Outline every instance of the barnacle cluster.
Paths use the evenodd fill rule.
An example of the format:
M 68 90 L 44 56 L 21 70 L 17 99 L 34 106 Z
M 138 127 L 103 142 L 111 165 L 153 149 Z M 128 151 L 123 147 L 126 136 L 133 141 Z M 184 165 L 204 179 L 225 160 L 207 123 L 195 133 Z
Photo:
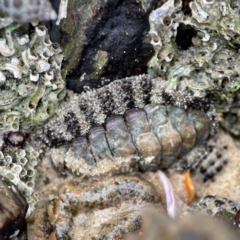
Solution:
M 23 195 L 26 199 L 29 205 L 28 214 L 33 210 L 35 205 L 37 201 L 37 196 L 34 189 L 35 185 L 36 173 L 37 173 L 35 169 L 39 161 L 39 152 L 31 146 L 31 144 L 23 139 L 21 147 L 14 145 L 16 146 L 11 145 L 8 141 L 9 138 L 20 139 L 24 136 L 20 133 L 14 132 L 10 132 L 5 138 L 4 140 L 0 140 L 1 149 L 0 154 L 0 174 L 8 179 L 17 186 L 19 190 Z
M 1 113 L 0 120 L 0 131 L 17 131 L 20 127 L 29 131 L 44 123 L 44 121 L 52 115 L 57 104 L 65 95 L 65 83 L 61 74 L 61 64 L 63 56 L 58 45 L 51 42 L 47 30 L 44 26 L 39 26 L 35 28 L 33 34 L 30 36 L 26 34 L 22 35 L 18 34 L 12 30 L 11 25 L 0 33 L 4 35 L 0 39 L 0 51 L 1 55 L 0 60 L 1 65 L 0 70 L 0 82 L 1 94 L 0 109 Z
M 24 140 L 21 146 L 17 145 L 13 142 L 6 141 L 6 138 L 15 137 L 22 131 L 32 133 L 45 122 L 48 118 L 52 116 L 58 103 L 65 97 L 65 81 L 63 80 L 61 66 L 63 57 L 59 45 L 51 43 L 46 27 L 42 25 L 35 27 L 32 34 L 28 34 L 28 29 L 15 25 L 10 25 L 0 30 L 0 95 L 0 137 L 1 141 L 0 162 L 0 173 L 15 184 L 27 200 L 29 204 L 28 214 L 33 210 L 37 200 L 34 188 L 35 184 L 36 173 L 35 169 L 39 161 L 39 156 L 40 152 L 35 149 L 29 141 Z M 5 25 L 8 25 L 4 17 Z
M 221 1 L 215 0 L 194 0 L 187 4 L 183 4 L 181 0 L 169 0 L 163 5 L 151 13 L 149 18 L 151 41 L 155 51 L 155 56 L 149 61 L 149 74 L 160 76 L 167 80 L 167 91 L 170 93 L 176 90 L 190 94 L 197 97 L 205 97 L 211 94 L 211 99 L 215 101 L 215 105 L 220 112 L 228 111 L 233 102 L 239 101 L 238 91 L 240 86 L 239 71 L 239 63 L 240 59 L 239 54 L 239 18 L 240 8 L 239 1 L 225 0 Z

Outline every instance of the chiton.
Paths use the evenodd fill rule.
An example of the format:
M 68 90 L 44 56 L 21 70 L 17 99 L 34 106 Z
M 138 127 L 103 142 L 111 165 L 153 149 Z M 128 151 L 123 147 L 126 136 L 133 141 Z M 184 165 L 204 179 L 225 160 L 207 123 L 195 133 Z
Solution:
M 49 146 L 56 146 L 65 142 L 85 134 L 89 132 L 93 125 L 100 124 L 104 124 L 107 118 L 118 115 L 122 116 L 127 110 L 134 108 L 143 108 L 148 104 L 164 104 L 175 105 L 182 108 L 200 110 L 210 113 L 210 119 L 214 115 L 212 110 L 209 111 L 211 104 L 205 99 L 200 99 L 184 93 L 181 91 L 170 91 L 166 90 L 168 81 L 158 78 L 153 79 L 150 75 L 142 75 L 138 76 L 116 80 L 105 86 L 97 88 L 91 89 L 88 86 L 84 91 L 79 94 L 76 94 L 71 91 L 68 91 L 68 98 L 57 110 L 55 116 L 46 123 L 42 132 L 38 133 L 39 137 L 45 141 Z M 214 132 L 212 127 L 210 132 Z
M 70 143 L 58 148 L 51 149 L 51 157 L 53 164 L 64 171 L 66 168 L 76 175 L 87 176 L 101 175 L 112 172 L 116 173 L 120 172 L 145 171 L 169 168 L 177 159 L 191 150 L 195 145 L 203 143 L 208 137 L 210 133 L 210 122 L 208 117 L 203 111 L 197 110 L 186 110 L 176 106 L 156 104 L 148 104 L 143 108 L 133 108 L 126 111 L 123 116 L 113 116 L 108 118 L 103 125 L 94 127 L 84 136 L 76 138 Z
M 78 175 L 88 176 L 99 175 L 111 172 L 126 172 L 139 170 L 144 171 L 169 168 L 178 158 L 183 156 L 195 146 L 202 143 L 213 134 L 217 126 L 214 117 L 214 109 L 212 110 L 210 104 L 204 104 L 198 99 L 188 96 L 184 98 L 180 91 L 170 92 L 166 90 L 167 82 L 161 78 L 153 78 L 147 74 L 134 77 L 116 80 L 107 85 L 94 89 L 87 89 L 78 95 L 70 91 L 68 93 L 69 98 L 58 109 L 55 116 L 44 126 L 44 131 L 37 135 L 51 147 L 62 146 L 50 150 L 54 165 L 63 172 L 67 169 Z

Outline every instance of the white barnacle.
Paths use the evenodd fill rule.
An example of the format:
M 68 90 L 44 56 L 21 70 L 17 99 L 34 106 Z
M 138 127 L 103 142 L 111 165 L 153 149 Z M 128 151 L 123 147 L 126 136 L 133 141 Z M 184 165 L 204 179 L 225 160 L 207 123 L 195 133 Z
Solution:
M 16 156 L 20 159 L 24 158 L 26 155 L 26 151 L 24 149 L 20 149 L 20 150 L 16 152 Z
M 22 68 L 21 68 L 19 60 L 16 58 L 12 58 L 11 61 L 11 63 L 5 63 L 3 67 L 2 68 L 3 70 L 7 70 L 11 72 L 14 76 L 14 78 L 20 79 L 22 76 Z
M 174 56 L 174 55 L 170 53 L 171 54 L 168 54 L 165 58 L 166 62 L 171 62 Z
M 204 35 L 204 37 L 202 39 L 203 42 L 208 42 L 210 40 L 210 36 L 208 32 L 207 34 L 207 31 L 203 30 L 198 30 L 201 31 Z
M 16 164 L 12 163 L 11 169 L 17 174 L 19 174 L 22 170 L 22 169 L 21 165 Z
M 47 86 L 51 86 L 52 85 L 51 81 L 54 79 L 54 75 L 53 71 L 48 71 L 50 72 L 46 72 L 44 75 L 44 80 L 45 78 L 44 84 Z
M 189 4 L 191 9 L 192 9 L 193 18 L 194 18 L 200 23 L 206 22 L 208 20 L 209 16 L 209 14 L 205 11 L 204 10 L 199 3 L 195 2 L 192 2 Z
M 55 54 L 54 62 L 52 64 L 53 67 L 57 69 L 61 69 L 63 58 L 64 57 L 63 54 L 57 54 L 56 56 Z
M 63 57 L 60 47 L 54 47 L 47 32 L 47 28 L 43 25 L 36 28 L 33 34 L 29 35 L 22 35 L 20 30 L 17 38 L 10 29 L 6 29 L 4 38 L 0 38 L 0 56 L 1 60 L 0 73 L 0 85 L 9 87 L 1 91 L 1 112 L 0 127 L 2 131 L 18 131 L 20 127 L 28 130 L 40 125 L 42 121 L 48 118 L 54 113 L 56 106 L 60 100 L 59 93 L 65 86 L 60 70 Z M 19 150 L 10 156 L 6 156 L 1 151 L 0 158 L 4 166 L 0 166 L 0 174 L 9 178 L 9 180 L 16 184 L 22 194 L 29 199 L 30 213 L 34 208 L 36 201 L 32 196 L 35 179 L 35 168 L 38 162 L 39 155 L 35 153 L 35 149 L 24 146 Z M 31 185 L 26 185 L 30 177 L 31 179 Z M 42 104 L 37 104 L 41 101 Z
M 220 4 L 222 12 L 222 15 L 225 16 L 229 14 L 229 11 L 227 7 L 225 2 L 221 2 L 218 4 Z
M 31 48 L 28 48 L 24 50 L 21 55 L 22 55 L 22 59 L 24 63 L 24 66 L 28 68 L 30 68 L 31 62 L 35 62 L 38 58 L 37 56 L 34 56 L 30 49 Z
M 35 30 L 38 36 L 41 37 L 45 36 L 47 32 L 45 28 L 37 27 L 36 26 Z
M 30 73 L 29 79 L 33 82 L 37 82 L 39 79 L 39 74 L 38 73 L 36 74 Z
M 23 35 L 25 36 L 19 37 L 18 36 L 17 40 L 19 44 L 20 45 L 24 45 L 28 43 L 29 41 L 29 36 L 27 35 Z
M 0 52 L 3 56 L 8 57 L 13 55 L 15 51 L 16 50 L 12 49 L 9 47 L 5 38 L 1 38 L 0 41 Z
M 159 8 L 151 12 L 150 16 L 149 17 L 150 28 L 153 29 L 157 30 L 161 25 L 165 25 L 164 20 L 166 17 L 170 16 L 174 13 L 180 10 L 182 6 L 182 1 L 181 1 L 170 0 L 165 3 Z
M 160 19 L 168 13 L 168 10 L 167 9 L 163 9 L 162 7 L 157 9 L 153 11 L 152 11 L 149 17 L 149 20 L 150 24 L 154 25 L 152 26 L 156 25 L 156 24 L 159 20 Z
M 48 60 L 49 58 L 49 57 L 53 56 L 54 52 L 49 48 L 45 47 L 47 48 L 41 50 L 43 51 L 38 54 L 40 55 L 42 59 Z
M 47 61 L 43 60 L 39 60 L 36 65 L 36 70 L 40 73 L 48 71 L 50 69 L 50 65 Z
M 159 46 L 161 48 L 162 47 L 162 43 L 161 39 L 158 35 L 157 32 L 152 30 L 152 31 L 149 32 L 149 34 L 150 34 L 152 38 L 150 43 L 155 46 Z
M 49 36 L 46 36 L 44 39 L 43 44 L 47 47 L 51 46 L 52 44 L 51 40 L 50 40 Z
M 50 81 L 54 79 L 54 75 L 53 71 L 49 71 L 51 72 L 46 72 L 44 76 L 45 76 L 45 80 Z
M 1 70 L 0 72 L 0 84 L 6 81 L 6 79 L 5 75 Z

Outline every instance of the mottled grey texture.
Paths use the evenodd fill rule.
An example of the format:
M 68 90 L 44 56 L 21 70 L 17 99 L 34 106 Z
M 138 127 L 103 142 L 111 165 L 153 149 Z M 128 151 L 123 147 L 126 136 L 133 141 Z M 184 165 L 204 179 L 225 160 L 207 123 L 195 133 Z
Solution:
M 57 16 L 50 3 L 49 0 L 40 0 L 42 1 L 34 0 L 0 0 L 0 10 L 7 14 L 10 17 L 15 21 L 21 23 L 25 23 L 35 21 L 41 21 L 52 20 L 56 19 Z

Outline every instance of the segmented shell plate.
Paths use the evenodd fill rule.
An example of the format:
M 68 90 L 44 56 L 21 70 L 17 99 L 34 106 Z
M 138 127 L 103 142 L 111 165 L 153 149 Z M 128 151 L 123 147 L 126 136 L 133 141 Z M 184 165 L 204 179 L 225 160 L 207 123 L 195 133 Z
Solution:
M 63 104 L 55 116 L 45 125 L 44 130 L 39 136 L 51 145 L 57 145 L 74 140 L 71 144 L 55 149 L 51 149 L 52 160 L 54 164 L 64 172 L 66 168 L 75 174 L 88 176 L 100 175 L 112 172 L 128 172 L 140 170 L 143 171 L 169 168 L 177 159 L 191 150 L 194 146 L 202 143 L 212 134 L 212 130 L 216 122 L 212 120 L 212 115 L 203 111 L 197 101 L 190 98 L 176 97 L 174 102 L 166 100 L 166 96 L 165 87 L 166 81 L 160 78 L 153 79 L 148 75 L 142 75 L 114 81 L 108 85 L 97 89 L 86 89 L 82 94 L 74 94 L 70 91 L 68 101 Z
M 73 92 L 69 92 L 69 100 L 62 105 L 58 110 L 55 116 L 45 125 L 44 130 L 45 140 L 51 145 L 55 145 L 62 141 L 68 141 L 74 138 L 87 133 L 94 124 L 103 124 L 108 116 L 123 115 L 128 109 L 135 108 L 144 108 L 144 106 L 150 103 L 157 104 L 166 104 L 175 105 L 185 109 L 186 108 L 201 109 L 209 108 L 209 104 L 205 101 L 202 105 L 202 99 L 197 99 L 187 95 L 186 96 L 180 92 L 166 93 L 165 89 L 167 82 L 161 78 L 152 79 L 152 77 L 148 75 L 142 75 L 133 77 L 117 80 L 103 87 L 96 89 L 90 89 L 88 88 L 80 94 L 74 94 Z
M 66 168 L 71 172 L 77 175 L 84 176 L 96 176 L 114 172 L 117 173 L 124 172 L 156 170 L 159 168 L 164 169 L 168 168 L 181 156 L 188 152 L 197 144 L 204 142 L 210 134 L 210 128 L 209 119 L 205 113 L 198 110 L 191 110 L 187 111 L 181 108 L 172 106 L 165 106 L 158 104 L 149 104 L 142 108 L 134 108 L 126 111 L 123 116 L 115 116 L 107 119 L 103 126 L 99 126 L 91 128 L 87 135 L 77 138 L 70 144 L 65 145 L 56 149 L 51 149 L 51 157 L 54 164 L 62 173 Z

